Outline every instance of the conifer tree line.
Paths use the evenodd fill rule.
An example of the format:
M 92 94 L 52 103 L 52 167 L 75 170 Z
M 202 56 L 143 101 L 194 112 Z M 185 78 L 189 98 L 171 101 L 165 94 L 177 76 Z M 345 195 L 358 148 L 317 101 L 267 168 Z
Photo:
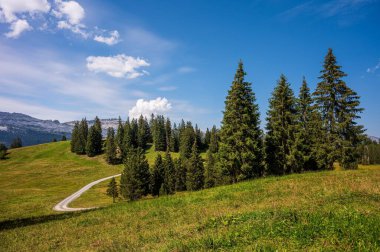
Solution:
M 354 169 L 365 159 L 368 164 L 369 148 L 365 149 L 362 144 L 365 139 L 363 126 L 356 124 L 362 110 L 357 93 L 347 86 L 343 79 L 346 75 L 341 69 L 331 49 L 328 49 L 315 92 L 311 91 L 304 76 L 300 90 L 295 94 L 285 75 L 280 75 L 270 99 L 266 119 L 265 131 L 261 129 L 260 114 L 252 84 L 245 80 L 246 73 L 242 62 L 239 62 L 235 76 L 225 101 L 225 108 L 220 130 L 215 126 L 202 132 L 197 125 L 182 120 L 178 125 L 161 115 L 153 115 L 148 119 L 142 116 L 138 119 L 134 119 L 123 122 L 119 119 L 117 130 L 109 129 L 105 143 L 106 161 L 112 164 L 123 162 L 125 167 L 121 176 L 120 187 L 120 195 L 130 200 L 136 200 L 149 194 L 156 196 L 173 194 L 177 191 L 196 190 L 269 175 L 281 175 L 316 170 L 327 170 L 338 164 L 345 169 Z M 94 125 L 89 130 L 86 121 L 75 123 L 73 132 L 72 151 L 80 154 L 99 155 L 96 133 L 99 128 Z M 163 152 L 158 154 L 153 166 L 149 166 L 144 151 L 152 145 L 153 150 Z M 206 152 L 205 159 L 201 158 L 200 152 Z M 178 158 L 171 158 L 176 151 Z
M 360 156 L 360 163 L 366 165 L 380 164 L 380 141 L 377 141 L 366 138 L 359 148 Z

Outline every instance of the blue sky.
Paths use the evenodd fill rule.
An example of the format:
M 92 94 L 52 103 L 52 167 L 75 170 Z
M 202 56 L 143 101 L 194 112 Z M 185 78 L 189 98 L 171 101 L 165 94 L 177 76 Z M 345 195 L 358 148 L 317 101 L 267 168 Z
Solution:
M 220 124 L 225 97 L 233 78 L 239 59 L 243 60 L 247 74 L 246 79 L 251 82 L 260 108 L 263 126 L 270 95 L 281 73 L 285 74 L 297 94 L 303 77 L 305 76 L 311 88 L 315 88 L 327 49 L 331 47 L 348 76 L 344 79 L 361 97 L 362 106 L 365 110 L 360 121 L 366 128 L 369 135 L 380 136 L 380 14 L 380 1 L 372 0 L 286 1 L 275 0 L 229 1 L 225 0 L 211 1 L 200 0 L 174 1 L 135 0 L 111 1 L 89 0 L 66 1 L 62 0 L 0 0 L 0 111 L 21 112 L 43 119 L 57 119 L 61 121 L 68 121 L 97 115 L 103 118 L 134 116 L 141 113 L 164 113 L 177 122 L 181 117 L 190 120 L 204 128 Z

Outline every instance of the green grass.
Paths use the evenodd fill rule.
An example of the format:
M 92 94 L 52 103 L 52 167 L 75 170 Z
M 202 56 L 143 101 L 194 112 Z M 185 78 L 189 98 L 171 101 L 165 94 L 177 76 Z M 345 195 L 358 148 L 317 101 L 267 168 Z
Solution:
M 46 251 L 50 250 L 67 251 L 208 251 L 216 250 L 221 251 L 286 251 L 380 251 L 380 166 L 366 166 L 354 171 L 331 171 L 290 175 L 281 177 L 270 177 L 194 192 L 182 192 L 172 196 L 129 202 L 121 201 L 114 204 L 104 195 L 106 182 L 96 186 L 81 198 L 73 204 L 87 204 L 92 201 L 109 205 L 103 208 L 80 213 L 54 214 L 48 213 L 26 214 L 27 218 L 0 222 L 0 251 Z M 2 200 L 1 204 L 9 209 L 15 210 Z M 88 161 L 86 157 L 76 157 L 80 160 L 84 159 Z M 47 149 L 56 147 L 52 143 Z M 4 167 L 0 165 L 2 177 Z M 54 149 L 49 156 L 55 156 Z M 6 190 L 2 183 L 1 190 Z M 95 162 L 102 164 L 101 159 Z

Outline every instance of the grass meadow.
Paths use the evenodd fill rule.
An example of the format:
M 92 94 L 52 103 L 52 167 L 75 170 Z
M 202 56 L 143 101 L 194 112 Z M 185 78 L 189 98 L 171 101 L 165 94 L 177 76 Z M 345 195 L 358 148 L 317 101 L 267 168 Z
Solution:
M 273 251 L 277 250 L 282 251 L 380 251 L 380 166 L 362 166 L 359 170 L 345 171 L 340 170 L 297 174 L 280 177 L 267 177 L 231 185 L 218 187 L 195 192 L 181 192 L 169 197 L 149 198 L 134 202 L 120 201 L 113 204 L 111 199 L 105 196 L 107 181 L 94 187 L 73 202 L 72 206 L 104 206 L 98 209 L 77 213 L 54 213 L 51 208 L 62 199 L 93 180 L 120 172 L 123 166 L 108 166 L 101 157 L 91 159 L 83 156 L 77 156 L 69 152 L 69 142 L 48 144 L 12 150 L 8 160 L 0 163 L 1 200 L 0 251 L 170 251 Z

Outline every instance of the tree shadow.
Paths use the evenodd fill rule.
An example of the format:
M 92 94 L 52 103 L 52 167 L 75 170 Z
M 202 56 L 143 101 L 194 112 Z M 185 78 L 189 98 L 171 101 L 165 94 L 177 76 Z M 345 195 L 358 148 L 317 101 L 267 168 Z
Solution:
M 62 220 L 79 216 L 83 214 L 94 210 L 95 209 L 88 209 L 90 210 L 85 210 L 78 212 L 69 212 L 61 214 L 53 214 L 41 216 L 32 217 L 15 219 L 2 221 L 0 223 L 0 231 L 13 229 L 23 227 L 54 221 Z

